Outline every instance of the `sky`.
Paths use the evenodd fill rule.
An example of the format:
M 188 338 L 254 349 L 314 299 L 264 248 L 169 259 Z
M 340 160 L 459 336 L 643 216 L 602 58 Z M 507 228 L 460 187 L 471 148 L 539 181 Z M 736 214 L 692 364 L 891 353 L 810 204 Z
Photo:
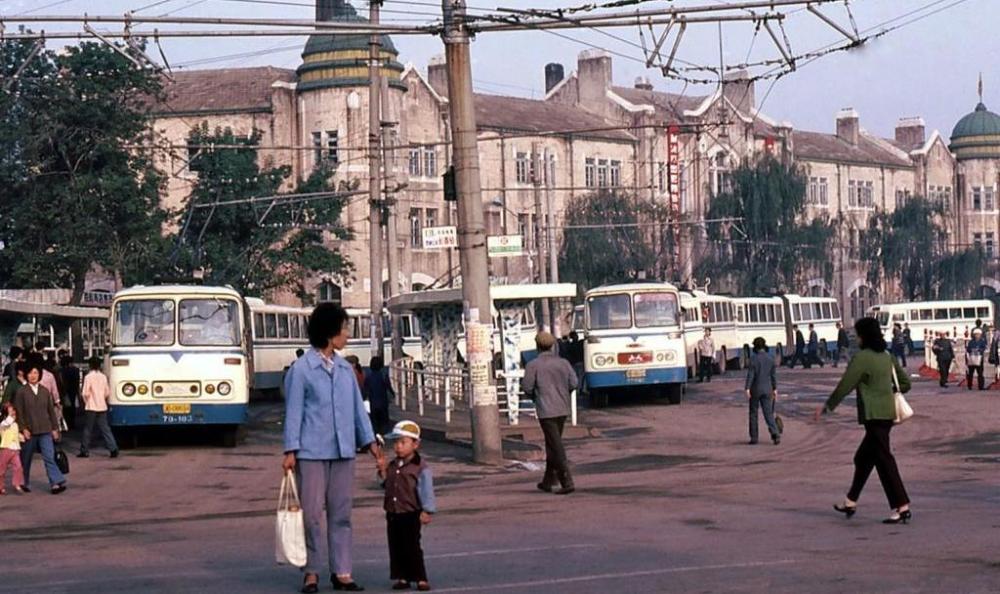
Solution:
M 974 108 L 977 102 L 977 79 L 983 74 L 985 104 L 1000 113 L 1000 69 L 995 66 L 1000 47 L 996 26 L 1000 21 L 1000 0 L 851 0 L 850 7 L 859 30 L 883 28 L 882 23 L 927 6 L 927 10 L 892 23 L 897 24 L 939 10 L 850 52 L 836 52 L 809 63 L 772 84 L 769 80 L 757 81 L 757 104 L 773 119 L 790 122 L 799 129 L 833 133 L 837 111 L 850 106 L 859 113 L 862 127 L 873 133 L 891 138 L 898 118 L 920 116 L 926 121 L 928 135 L 937 128 L 947 140 L 956 121 Z M 630 87 L 638 76 L 647 76 L 658 90 L 704 96 L 714 91 L 713 85 L 689 85 L 664 78 L 657 69 L 646 69 L 637 27 L 606 31 L 618 39 L 594 30 L 559 31 L 573 40 L 540 31 L 483 33 L 472 42 L 474 84 L 479 92 L 541 98 L 544 93 L 543 65 L 553 61 L 564 65 L 567 75 L 575 69 L 577 54 L 594 46 L 612 51 L 614 83 Z M 309 0 L 0 0 L 0 15 L 34 14 L 119 15 L 134 9 L 143 15 L 258 17 L 311 19 L 315 12 Z M 305 37 L 228 39 L 194 38 L 163 40 L 163 48 L 172 67 L 192 69 L 268 65 L 290 68 L 298 66 Z M 776 48 L 763 30 L 755 36 L 750 23 L 726 23 L 722 28 L 722 58 L 728 64 L 779 57 Z M 844 38 L 809 12 L 799 10 L 788 17 L 785 27 L 794 54 L 804 53 Z M 714 65 L 719 64 L 719 28 L 713 24 L 690 25 L 677 56 L 691 63 Z M 383 20 L 419 25 L 434 20 L 440 13 L 439 0 L 385 0 Z M 443 52 L 442 40 L 434 37 L 394 36 L 401 61 L 424 69 L 430 58 Z M 554 8 L 581 5 L 584 0 L 468 0 L 471 14 L 503 8 Z M 848 28 L 849 20 L 843 4 L 837 2 L 821 10 Z M 673 6 L 720 3 L 724 0 L 674 0 Z M 45 30 L 81 30 L 80 24 L 45 24 Z M 351 0 L 360 13 L 367 14 L 367 1 Z M 665 2 L 647 2 L 645 7 L 665 6 Z M 180 25 L 161 25 L 161 29 L 179 29 Z M 115 29 L 106 25 L 97 30 Z

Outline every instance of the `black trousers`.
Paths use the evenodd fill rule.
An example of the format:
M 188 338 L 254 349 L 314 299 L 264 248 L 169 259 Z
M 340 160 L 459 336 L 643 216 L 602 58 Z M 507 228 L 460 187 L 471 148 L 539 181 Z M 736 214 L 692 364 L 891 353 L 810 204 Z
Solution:
M 942 387 L 946 386 L 948 381 L 952 364 L 952 359 L 938 359 L 937 362 L 940 376 L 940 380 L 939 382 Z
M 408 513 L 386 513 L 387 527 L 387 538 L 389 547 L 390 565 L 390 579 L 412 582 L 427 581 L 427 577 L 421 545 L 421 531 L 420 512 L 410 512 Z
M 974 375 L 978 374 L 978 389 L 983 391 L 985 386 L 984 375 L 984 366 L 981 364 L 977 366 L 969 365 L 967 369 L 967 386 L 969 390 L 972 390 L 972 383 Z
M 700 381 L 706 380 L 710 382 L 713 370 L 714 358 L 699 355 L 698 377 Z
M 788 364 L 788 368 L 793 368 L 797 362 L 801 362 L 805 368 L 809 368 L 811 366 L 811 362 L 805 355 L 804 350 L 800 348 L 796 348 L 793 356 Z
M 874 420 L 865 422 L 865 435 L 854 457 L 855 470 L 852 484 L 847 496 L 852 501 L 858 501 L 865 484 L 874 468 L 877 472 L 891 508 L 896 509 L 910 502 L 899 473 L 897 465 L 890 446 L 890 432 L 893 426 L 893 420 Z
M 568 463 L 562 440 L 562 435 L 566 416 L 538 419 L 545 439 L 546 455 L 546 464 L 543 482 L 552 487 L 557 481 L 564 487 L 573 487 L 573 481 L 568 467 Z

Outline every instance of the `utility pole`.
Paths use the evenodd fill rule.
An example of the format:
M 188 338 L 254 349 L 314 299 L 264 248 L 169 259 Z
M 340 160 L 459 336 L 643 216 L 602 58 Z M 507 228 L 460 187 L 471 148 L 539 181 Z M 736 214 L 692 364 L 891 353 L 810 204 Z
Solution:
M 542 199 L 542 164 L 539 151 L 540 143 L 532 142 L 531 160 L 535 221 L 535 255 L 538 277 L 537 282 L 543 284 L 547 282 L 545 254 L 543 250 L 543 231 L 546 227 Z M 552 330 L 550 318 L 549 304 L 542 302 L 542 325 L 547 330 Z
M 383 303 L 382 292 L 382 220 L 381 131 L 381 43 L 380 36 L 377 32 L 370 36 L 369 47 L 369 188 L 370 275 L 371 356 L 384 356 L 384 336 L 382 320 Z M 375 25 L 379 24 L 381 0 L 370 0 L 370 24 Z
M 396 185 L 395 165 L 393 136 L 391 132 L 399 123 L 390 119 L 388 81 L 383 77 L 381 81 L 382 147 L 383 180 L 388 184 L 392 184 L 392 188 L 386 186 L 386 213 L 387 223 L 386 227 L 387 245 L 386 257 L 389 279 L 388 292 L 385 296 L 386 301 L 398 293 L 399 262 L 398 243 Z M 403 358 L 403 340 L 400 314 L 390 313 L 391 343 L 391 359 L 396 360 Z
M 464 0 L 442 0 L 444 29 L 443 36 L 446 52 L 454 163 L 458 205 L 458 236 L 463 296 L 467 330 L 466 335 L 470 374 L 470 392 L 469 396 L 474 460 L 480 463 L 497 464 L 503 461 L 496 390 L 490 370 L 491 360 L 489 332 L 492 326 L 491 301 L 488 274 L 488 261 L 480 180 L 476 122 L 473 97 L 469 32 L 466 28 L 466 5 Z
M 549 169 L 549 155 L 547 151 L 543 160 L 545 187 L 547 218 L 545 228 L 550 270 L 549 275 L 550 282 L 559 283 L 558 260 L 558 252 L 556 244 L 555 227 L 555 212 L 553 192 L 551 188 L 554 184 L 554 168 Z M 551 331 L 554 336 L 559 337 L 559 316 L 557 300 L 550 298 L 548 304 L 551 311 Z

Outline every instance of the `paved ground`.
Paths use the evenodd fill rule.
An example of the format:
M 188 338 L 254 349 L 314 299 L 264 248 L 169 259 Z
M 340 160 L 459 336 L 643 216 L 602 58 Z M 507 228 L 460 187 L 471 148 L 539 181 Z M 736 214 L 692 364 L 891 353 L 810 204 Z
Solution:
M 627 399 L 603 410 L 583 412 L 582 419 L 601 430 L 601 437 L 572 442 L 569 449 L 580 490 L 567 498 L 536 492 L 537 474 L 516 468 L 490 469 L 468 464 L 465 450 L 429 443 L 426 452 L 436 471 L 441 512 L 424 535 L 431 580 L 437 592 L 1000 592 L 1000 393 L 968 392 L 920 381 L 910 399 L 918 417 L 892 433 L 903 476 L 913 500 L 914 522 L 907 526 L 883 526 L 888 507 L 874 475 L 856 516 L 847 521 L 830 509 L 849 486 L 852 453 L 860 438 L 852 401 L 820 425 L 806 418 L 832 386 L 837 369 L 782 372 L 780 410 L 787 422 L 783 444 L 746 446 L 746 414 L 737 373 L 689 389 L 684 405 L 668 406 L 659 401 Z M 45 494 L 37 465 L 34 494 L 0 498 L 0 591 L 99 592 L 138 591 L 297 592 L 298 572 L 273 563 L 273 513 L 279 477 L 280 411 L 274 405 L 257 407 L 246 443 L 231 451 L 189 438 L 184 445 L 154 445 L 127 452 L 119 459 L 73 459 L 69 492 L 57 497 Z M 388 591 L 384 523 L 369 461 L 360 465 L 355 515 L 356 579 L 375 591 Z

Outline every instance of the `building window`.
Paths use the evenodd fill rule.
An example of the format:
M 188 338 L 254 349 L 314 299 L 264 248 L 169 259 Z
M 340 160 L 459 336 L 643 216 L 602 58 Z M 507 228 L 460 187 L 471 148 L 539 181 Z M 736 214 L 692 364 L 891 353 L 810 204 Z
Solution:
M 895 203 L 895 207 L 897 210 L 902 208 L 905 203 L 905 198 L 904 191 L 898 188 L 896 191 Z
M 994 188 L 990 187 L 986 187 L 984 190 L 984 211 L 996 211 L 996 206 L 995 199 Z
M 437 227 L 437 209 L 427 208 L 425 211 L 425 216 L 424 218 L 425 222 L 425 228 L 433 227 Z
M 863 190 L 864 190 L 860 197 L 861 199 L 861 206 L 864 208 L 870 209 L 874 208 L 874 201 L 873 182 L 865 182 Z
M 332 302 L 338 304 L 342 302 L 342 291 L 341 287 L 329 281 L 322 281 L 317 288 L 317 302 Z
M 973 233 L 973 245 L 975 249 L 980 250 L 982 249 L 982 233 Z
M 422 248 L 423 244 L 422 239 L 422 231 L 421 210 L 416 208 L 410 210 L 410 244 L 412 248 Z
M 408 167 L 409 175 L 412 177 L 419 177 L 422 175 L 421 162 L 421 149 L 416 148 L 409 149 Z
M 720 152 L 716 156 L 712 163 L 713 170 L 711 174 L 712 191 L 716 195 L 726 192 L 729 188 L 729 175 L 728 158 L 725 153 Z
M 312 132 L 312 143 L 314 155 L 314 165 L 317 166 L 323 161 L 323 141 L 321 132 Z
M 615 160 L 610 161 L 610 185 L 613 187 L 621 187 L 621 161 Z
M 556 183 L 556 178 L 555 174 L 556 168 L 555 154 L 546 154 L 545 178 L 544 182 L 547 187 L 555 187 Z
M 591 188 L 596 186 L 596 177 L 595 158 L 585 158 L 585 186 Z
M 517 214 L 518 226 L 518 234 L 522 236 L 525 250 L 531 250 L 534 244 L 532 233 L 531 234 L 532 228 L 529 214 Z
M 849 207 L 854 208 L 858 207 L 858 186 L 856 180 L 849 180 L 848 189 L 848 203 Z
M 326 160 L 333 165 L 337 165 L 339 162 L 339 135 L 337 130 L 326 131 Z
M 599 159 L 597 163 L 597 185 L 600 187 L 608 187 L 608 161 L 605 159 Z
M 664 162 L 657 162 L 657 188 L 659 192 L 665 192 L 666 172 L 666 166 Z
M 870 307 L 876 304 L 878 300 L 878 295 L 874 290 L 866 286 L 862 285 L 850 293 L 850 299 L 851 315 L 852 319 L 858 319 L 864 316 Z
M 425 177 L 432 178 L 437 176 L 436 150 L 432 147 L 423 147 L 423 172 Z
M 973 210 L 979 211 L 983 210 L 982 195 L 982 187 L 972 187 L 972 204 Z
M 994 232 L 986 232 L 985 247 L 986 257 L 989 261 L 993 259 L 995 255 L 995 239 Z
M 818 177 L 811 177 L 809 180 L 806 199 L 807 204 L 811 204 L 813 205 L 818 204 Z
M 517 151 L 515 164 L 516 182 L 524 184 L 531 182 L 529 170 L 530 171 L 529 161 L 527 153 Z
M 828 180 L 824 177 L 820 177 L 818 187 L 819 194 L 818 199 L 821 206 L 828 206 Z
M 950 206 L 952 198 L 952 188 L 949 186 L 944 188 L 943 202 L 942 206 L 947 209 Z

